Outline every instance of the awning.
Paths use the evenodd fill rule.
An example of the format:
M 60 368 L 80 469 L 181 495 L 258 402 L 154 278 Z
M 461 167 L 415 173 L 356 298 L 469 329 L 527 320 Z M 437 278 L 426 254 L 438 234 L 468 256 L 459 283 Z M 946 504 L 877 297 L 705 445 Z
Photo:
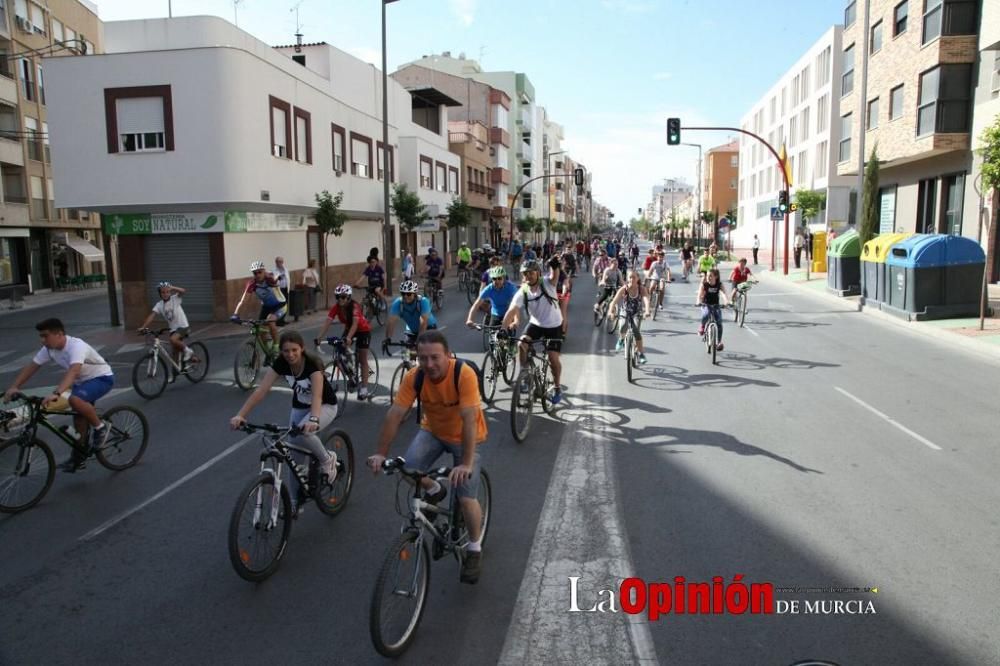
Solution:
M 23 237 L 25 238 L 30 237 L 30 232 L 28 228 L 4 227 L 0 225 L 0 237 Z
M 86 260 L 92 262 L 104 261 L 104 251 L 80 237 L 70 234 L 66 234 L 65 241 L 65 245 L 77 252 Z

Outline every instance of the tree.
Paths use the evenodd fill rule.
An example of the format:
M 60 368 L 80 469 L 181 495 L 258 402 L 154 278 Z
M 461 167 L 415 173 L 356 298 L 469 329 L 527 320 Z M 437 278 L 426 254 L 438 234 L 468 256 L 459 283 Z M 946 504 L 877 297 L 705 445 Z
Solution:
M 537 220 L 532 215 L 528 214 L 516 220 L 515 224 L 517 228 L 523 235 L 534 231 Z
M 322 234 L 322 250 L 321 254 L 322 268 L 321 276 L 325 279 L 327 262 L 327 242 L 329 235 L 340 236 L 343 232 L 343 227 L 347 220 L 347 215 L 340 209 L 343 198 L 343 191 L 334 196 L 329 191 L 325 190 L 314 196 L 318 207 L 312 216 L 320 230 Z M 324 289 L 326 305 L 329 306 L 329 289 Z
M 800 189 L 794 193 L 794 200 L 801 214 L 803 224 L 817 217 L 821 211 L 825 208 L 827 196 L 825 190 L 820 190 Z
M 464 198 L 457 197 L 452 200 L 447 209 L 448 216 L 447 225 L 449 229 L 464 229 L 472 222 L 472 210 Z M 465 237 L 464 231 L 462 236 Z
M 417 193 L 408 189 L 407 184 L 397 184 L 394 189 L 391 199 L 391 208 L 402 226 L 411 232 L 431 217 L 426 212 L 426 207 L 421 201 Z
M 547 228 L 549 222 L 549 218 L 535 218 L 534 226 L 533 229 L 536 236 L 536 241 L 538 235 L 543 233 Z
M 879 222 L 879 166 L 877 154 L 877 143 L 873 148 L 865 170 L 863 185 L 862 204 L 860 223 L 858 231 L 862 245 L 872 239 L 877 233 Z
M 1000 191 L 1000 114 L 998 114 L 992 125 L 987 126 L 979 137 L 982 147 L 976 150 L 984 160 L 981 168 L 982 178 L 982 188 L 984 193 L 990 190 Z

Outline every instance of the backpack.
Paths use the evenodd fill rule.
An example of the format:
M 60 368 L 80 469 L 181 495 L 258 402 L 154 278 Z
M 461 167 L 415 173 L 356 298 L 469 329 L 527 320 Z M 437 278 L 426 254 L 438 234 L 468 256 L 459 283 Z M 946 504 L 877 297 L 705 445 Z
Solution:
M 484 377 L 482 371 L 476 363 L 470 360 L 463 359 L 455 357 L 455 370 L 453 374 L 453 382 L 457 395 L 461 371 L 464 365 L 468 365 L 476 374 L 479 392 L 481 399 L 485 401 Z M 418 367 L 414 382 L 414 389 L 417 395 L 417 404 L 418 414 L 420 413 L 421 405 L 421 395 L 425 374 L 424 369 Z

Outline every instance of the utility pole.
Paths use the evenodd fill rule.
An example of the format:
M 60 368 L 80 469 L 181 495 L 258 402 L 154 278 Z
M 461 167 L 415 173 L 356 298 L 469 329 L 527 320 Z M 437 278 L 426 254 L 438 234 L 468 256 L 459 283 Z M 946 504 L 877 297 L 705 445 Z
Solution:
M 395 255 L 393 251 L 393 231 L 390 218 L 390 190 L 389 186 L 391 170 L 390 151 L 388 128 L 388 101 L 386 27 L 386 5 L 397 0 L 382 0 L 381 12 L 382 54 L 382 116 L 383 170 L 383 250 L 385 262 L 386 283 L 388 292 L 392 294 L 392 284 Z

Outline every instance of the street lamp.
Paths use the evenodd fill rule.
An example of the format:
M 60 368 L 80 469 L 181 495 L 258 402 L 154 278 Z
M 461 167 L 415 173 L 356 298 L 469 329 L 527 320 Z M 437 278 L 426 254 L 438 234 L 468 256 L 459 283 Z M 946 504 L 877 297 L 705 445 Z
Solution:
M 682 143 L 681 145 L 698 148 L 699 154 L 697 169 L 697 205 L 695 225 L 698 231 L 698 235 L 700 238 L 701 224 L 702 187 L 702 176 L 701 172 L 702 166 L 702 145 L 694 143 Z
M 388 129 L 388 89 L 386 31 L 386 5 L 398 0 L 382 0 L 381 13 L 381 22 L 382 40 L 381 45 L 382 67 L 382 117 L 383 171 L 383 250 L 385 261 L 386 282 L 388 293 L 392 294 L 393 264 L 395 257 L 391 250 L 393 234 L 390 218 L 390 155 Z

